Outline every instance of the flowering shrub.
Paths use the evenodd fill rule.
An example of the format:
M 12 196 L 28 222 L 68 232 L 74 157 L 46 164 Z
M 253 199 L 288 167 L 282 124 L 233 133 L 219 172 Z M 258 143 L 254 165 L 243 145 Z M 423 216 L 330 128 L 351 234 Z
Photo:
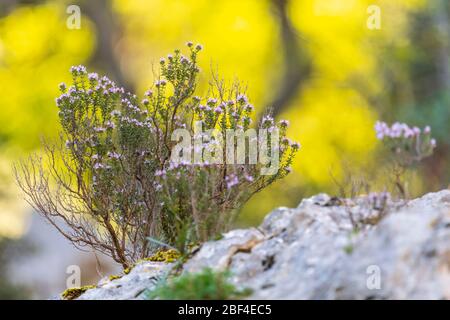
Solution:
M 194 96 L 199 70 L 196 59 L 202 47 L 188 42 L 189 58 L 177 50 L 166 58 L 160 59 L 160 73 L 158 79 L 142 100 L 118 86 L 109 79 L 87 71 L 84 66 L 72 67 L 73 85 L 60 84 L 61 96 L 56 99 L 62 129 L 60 145 L 45 144 L 47 162 L 36 155 L 16 167 L 17 180 L 32 206 L 77 247 L 91 247 L 107 254 L 125 267 L 155 251 L 155 243 L 166 244 L 182 250 L 189 242 L 206 240 L 227 229 L 235 218 L 238 209 L 254 194 L 290 172 L 290 166 L 299 146 L 286 138 L 287 121 L 276 122 L 268 113 L 256 126 L 252 126 L 252 106 L 238 84 L 227 87 L 216 76 L 206 97 Z M 243 131 L 255 127 L 271 138 L 262 150 L 269 150 L 267 155 L 260 150 L 257 155 L 261 159 L 270 154 L 272 161 L 226 163 L 217 160 L 226 150 L 213 147 L 219 142 L 217 134 L 227 134 L 230 130 Z M 182 150 L 184 161 L 176 161 L 180 151 L 172 134 L 178 130 L 187 130 L 193 138 L 192 150 Z M 253 157 L 251 146 L 257 142 L 249 136 L 249 147 L 242 155 L 246 161 Z M 273 165 L 273 159 L 277 160 L 277 170 L 270 175 L 262 174 L 262 170 Z M 204 130 L 214 131 L 217 137 L 204 140 Z M 239 142 L 227 139 L 227 143 L 239 148 Z M 203 130 L 199 134 L 195 127 L 200 125 Z M 148 237 L 155 239 L 154 243 L 147 241 Z M 191 154 L 194 161 L 186 161 Z M 200 161 L 195 159 L 200 154 Z
M 407 167 L 420 162 L 422 160 L 432 154 L 436 146 L 436 140 L 431 137 L 431 128 L 428 126 L 422 129 L 415 127 L 411 127 L 404 123 L 395 122 L 391 127 L 384 122 L 377 122 L 375 125 L 375 129 L 377 137 L 380 140 L 388 147 L 392 154 L 394 162 L 394 172 L 396 179 L 396 185 L 403 197 L 405 196 L 406 192 L 405 188 L 401 180 L 401 176 Z

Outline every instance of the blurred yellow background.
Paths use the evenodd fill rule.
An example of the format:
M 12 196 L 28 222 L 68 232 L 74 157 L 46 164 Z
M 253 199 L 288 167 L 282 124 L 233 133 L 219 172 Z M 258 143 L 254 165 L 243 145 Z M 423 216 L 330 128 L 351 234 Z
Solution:
M 201 43 L 205 49 L 201 57 L 203 91 L 214 68 L 226 79 L 238 78 L 248 85 L 248 95 L 259 113 L 273 105 L 279 117 L 291 121 L 289 135 L 303 145 L 295 163 L 293 174 L 254 197 L 243 210 L 239 225 L 257 224 L 264 215 L 276 206 L 296 206 L 304 196 L 321 191 L 333 193 L 337 190 L 332 178 L 345 181 L 344 161 L 353 170 L 364 169 L 370 171 L 383 166 L 376 159 L 377 146 L 373 129 L 374 122 L 379 118 L 409 120 L 419 125 L 429 123 L 438 129 L 439 156 L 427 163 L 424 176 L 415 191 L 419 193 L 427 189 L 438 188 L 448 183 L 448 138 L 448 108 L 446 92 L 450 85 L 444 71 L 448 66 L 448 5 L 445 1 L 401 0 L 225 0 L 221 1 L 201 0 L 24 1 L 4 0 L 0 7 L 0 235 L 19 238 L 25 230 L 27 216 L 30 212 L 14 185 L 11 164 L 16 160 L 39 148 L 41 137 L 55 137 L 58 133 L 57 111 L 54 100 L 58 92 L 58 83 L 70 80 L 68 71 L 71 65 L 85 64 L 92 70 L 107 74 L 125 87 L 141 95 L 152 82 L 152 65 L 175 48 L 182 48 L 187 40 Z M 65 24 L 70 15 L 66 11 L 69 4 L 79 5 L 82 17 L 80 29 L 69 29 Z M 373 30 L 367 27 L 369 5 L 377 5 L 381 11 L 381 28 Z

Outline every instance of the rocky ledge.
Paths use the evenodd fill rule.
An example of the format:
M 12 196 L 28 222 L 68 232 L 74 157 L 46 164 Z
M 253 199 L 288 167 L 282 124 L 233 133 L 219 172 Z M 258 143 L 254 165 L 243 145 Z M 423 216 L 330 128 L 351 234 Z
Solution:
M 198 272 L 207 267 L 217 270 L 230 269 L 232 276 L 230 280 L 240 288 L 250 288 L 253 292 L 249 299 L 450 299 L 450 189 L 435 193 L 431 193 L 412 201 L 391 201 L 383 195 L 362 196 L 353 200 L 333 198 L 322 194 L 303 200 L 296 209 L 280 208 L 270 213 L 259 227 L 255 228 L 234 230 L 224 234 L 222 239 L 203 244 L 183 266 L 183 272 Z M 175 263 L 153 262 L 145 261 L 137 265 L 128 273 L 119 278 L 104 279 L 95 288 L 86 290 L 78 299 L 140 299 L 146 289 L 152 289 L 159 279 L 166 276 Z

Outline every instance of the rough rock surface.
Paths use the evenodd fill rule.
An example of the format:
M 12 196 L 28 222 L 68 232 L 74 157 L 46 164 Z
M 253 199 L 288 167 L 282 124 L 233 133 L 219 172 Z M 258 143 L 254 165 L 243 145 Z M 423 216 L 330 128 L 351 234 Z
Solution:
M 237 286 L 254 289 L 251 298 L 262 299 L 450 299 L 450 189 L 439 192 L 427 194 L 421 198 L 406 202 L 381 202 L 376 198 L 367 196 L 352 200 L 331 198 L 322 194 L 303 200 L 296 209 L 280 208 L 267 215 L 260 227 L 227 232 L 221 240 L 205 243 L 184 266 L 184 272 L 196 272 L 208 267 L 218 270 L 230 269 L 233 275 L 232 280 Z M 145 288 L 152 288 L 157 280 L 170 270 L 171 264 L 145 262 L 137 266 L 127 275 L 119 279 L 100 284 L 99 288 L 88 290 L 80 299 L 137 299 Z
M 150 262 L 146 261 L 137 265 L 128 273 L 117 279 L 111 280 L 107 278 L 101 280 L 96 288 L 88 290 L 77 299 L 80 300 L 121 300 L 142 299 L 146 290 L 150 290 L 155 287 L 155 286 L 161 278 L 165 277 L 174 264 L 168 264 L 156 262 Z

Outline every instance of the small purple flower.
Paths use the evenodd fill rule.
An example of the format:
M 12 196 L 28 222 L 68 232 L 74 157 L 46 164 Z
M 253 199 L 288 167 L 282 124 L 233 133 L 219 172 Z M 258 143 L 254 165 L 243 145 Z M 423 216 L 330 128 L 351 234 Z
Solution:
M 180 62 L 183 64 L 188 64 L 189 62 L 189 61 L 186 57 L 182 56 L 181 55 Z
M 435 139 L 431 139 L 430 142 L 430 146 L 431 144 L 432 148 L 435 148 L 437 144 L 436 140 Z
M 377 139 L 381 140 L 386 136 L 388 131 L 388 127 L 386 123 L 384 122 L 377 121 L 375 125 L 375 129 L 377 137 Z
M 93 82 L 97 80 L 98 80 L 98 74 L 96 73 L 89 73 L 88 76 L 89 81 Z
M 70 96 L 76 96 L 77 94 L 77 89 L 73 87 L 70 87 L 69 92 L 68 92 Z
M 155 86 L 159 88 L 161 86 L 165 86 L 167 82 L 163 79 L 161 80 L 159 80 L 155 82 Z
M 96 170 L 99 170 L 104 168 L 105 166 L 103 164 L 99 163 L 95 163 L 93 167 L 95 171 Z
M 244 177 L 247 182 L 253 182 L 254 180 L 254 178 L 252 176 L 245 174 Z
M 247 103 L 248 101 L 247 97 L 243 94 L 239 94 L 237 97 L 237 101 L 240 103 Z
M 162 170 L 158 170 L 155 172 L 155 176 L 164 176 L 166 175 L 166 171 L 164 169 Z
M 270 116 L 265 116 L 264 118 L 263 116 L 262 123 L 264 126 L 271 125 L 273 122 L 273 118 Z
M 81 74 L 86 74 L 87 72 L 86 67 L 81 65 L 77 68 L 79 68 L 78 72 Z
M 253 111 L 254 109 L 253 105 L 249 104 L 245 107 L 245 110 L 249 113 Z
M 208 105 L 215 105 L 217 103 L 217 99 L 213 98 L 209 98 L 207 102 Z
M 108 152 L 107 155 L 109 158 L 118 160 L 119 159 L 121 158 L 121 155 L 115 152 Z
M 287 128 L 289 125 L 289 121 L 287 120 L 281 120 L 279 123 L 280 127 L 285 128 Z
M 295 142 L 291 144 L 291 148 L 294 150 L 299 150 L 301 146 L 300 145 L 298 142 Z
M 415 136 L 416 134 L 417 133 L 413 130 L 409 128 L 405 128 L 403 132 L 403 137 L 408 139 Z M 396 133 L 395 137 L 399 136 Z
M 118 93 L 118 88 L 116 87 L 113 87 L 109 88 L 108 92 L 111 94 L 115 94 Z
M 111 84 L 111 80 L 108 77 L 104 76 L 99 80 L 100 84 L 100 85 L 104 86 L 109 85 Z
M 114 129 L 115 127 L 115 123 L 111 121 L 107 121 L 105 124 L 107 129 Z
M 59 97 L 55 99 L 56 104 L 59 108 L 62 104 L 62 99 L 63 98 Z
M 70 68 L 70 72 L 75 76 L 77 75 L 81 75 L 86 74 L 87 70 L 86 72 L 86 67 L 85 67 L 81 65 L 77 66 L 73 66 Z
M 237 176 L 235 175 L 230 175 L 232 176 L 227 176 L 225 180 L 226 180 L 227 188 L 227 189 L 231 189 L 234 186 L 238 184 L 239 184 L 239 180 Z

